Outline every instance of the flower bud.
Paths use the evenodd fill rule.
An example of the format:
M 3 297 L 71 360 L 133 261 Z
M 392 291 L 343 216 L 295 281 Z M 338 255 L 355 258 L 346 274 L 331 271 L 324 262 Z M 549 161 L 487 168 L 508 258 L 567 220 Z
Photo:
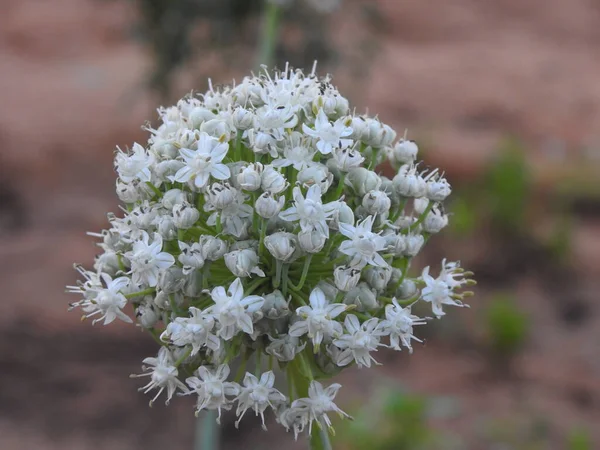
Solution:
M 391 145 L 396 137 L 395 131 L 387 125 L 383 124 L 378 119 L 367 118 L 365 130 L 361 136 L 361 140 L 368 145 L 379 148 Z
M 424 220 L 422 226 L 424 231 L 432 234 L 437 233 L 441 230 L 448 225 L 448 216 L 444 214 L 438 208 L 434 207 L 427 215 Z
M 359 151 L 353 149 L 347 148 L 336 148 L 332 153 L 332 159 L 331 157 L 332 164 L 342 172 L 347 172 L 354 168 L 360 167 L 365 158 L 361 154 Z
M 289 304 L 283 295 L 279 290 L 276 290 L 271 293 L 264 296 L 264 302 L 261 309 L 265 317 L 272 320 L 276 320 L 285 317 L 289 316 L 290 312 L 289 308 Z
M 173 219 L 176 227 L 180 229 L 188 229 L 192 227 L 198 220 L 200 216 L 200 212 L 194 207 L 187 203 L 183 203 L 173 206 Z
M 275 339 L 268 337 L 273 341 L 266 347 L 265 351 L 269 354 L 276 357 L 280 361 L 284 362 L 287 361 L 291 361 L 295 359 L 296 355 L 302 351 L 306 345 L 306 342 L 302 343 L 298 337 L 291 336 L 287 334 L 284 334 Z
M 416 160 L 418 152 L 418 148 L 417 144 L 413 141 L 402 139 L 392 148 L 390 148 L 389 157 L 392 163 L 396 165 L 412 164 Z
M 327 240 L 326 236 L 322 233 L 316 230 L 308 230 L 306 231 L 301 231 L 298 235 L 298 239 L 300 248 L 305 252 L 314 254 L 320 252 L 323 248 Z
M 247 165 L 247 163 L 242 161 L 241 161 L 231 163 L 227 164 L 228 169 L 229 168 L 231 176 L 228 180 L 229 184 L 240 191 L 242 188 L 238 180 L 238 176 Z
M 155 222 L 155 226 L 156 224 L 158 234 L 162 236 L 163 240 L 174 240 L 177 236 L 177 228 L 174 221 L 173 217 L 168 215 L 158 216 Z
M 158 179 L 165 182 L 170 182 L 170 177 L 173 177 L 179 170 L 185 166 L 184 162 L 173 159 L 169 160 L 162 161 L 156 165 L 154 171 Z
M 436 180 L 429 180 L 427 183 L 427 191 L 426 195 L 430 200 L 438 202 L 443 202 L 451 193 L 451 186 L 445 178 L 441 178 Z
M 199 128 L 203 122 L 208 121 L 215 118 L 215 114 L 211 111 L 204 107 L 194 107 L 190 112 L 188 116 L 188 121 L 191 127 L 195 129 Z
M 228 183 L 220 184 L 222 183 L 213 183 L 207 190 L 206 194 L 207 200 L 212 206 L 218 210 L 224 209 L 233 203 L 238 193 L 235 188 L 234 188 Z
M 140 304 L 135 313 L 137 320 L 141 327 L 148 329 L 153 328 L 160 319 L 159 313 L 150 305 Z
M 405 255 L 413 257 L 417 255 L 421 249 L 424 243 L 424 237 L 419 234 L 410 234 L 404 235 L 405 245 Z
M 337 206 L 334 211 L 331 221 L 329 222 L 329 226 L 331 229 L 338 230 L 340 223 L 344 223 L 352 225 L 355 223 L 355 219 L 353 210 L 343 201 L 336 201 Z
M 278 232 L 267 236 L 266 235 L 264 242 L 265 246 L 271 255 L 276 259 L 283 262 L 291 262 L 298 246 L 297 236 L 292 233 L 282 232 Z
M 405 279 L 400 285 L 397 289 L 395 293 L 395 297 L 399 299 L 406 299 L 410 298 L 415 297 L 418 291 L 417 287 L 413 280 L 409 279 Z
M 356 287 L 360 279 L 361 274 L 361 270 L 353 267 L 339 266 L 334 269 L 334 279 L 336 287 L 343 292 L 347 292 Z
M 349 171 L 345 182 L 350 185 L 358 195 L 363 196 L 373 190 L 378 190 L 381 185 L 381 178 L 374 172 L 362 167 L 358 167 Z
M 235 128 L 239 130 L 246 130 L 252 127 L 254 119 L 254 114 L 241 106 L 236 108 L 233 112 L 231 117 L 232 123 Z
M 258 215 L 266 219 L 270 219 L 277 216 L 283 207 L 286 199 L 282 196 L 277 199 L 275 199 L 271 193 L 267 191 L 262 194 L 258 198 L 255 203 L 255 210 Z
M 402 166 L 399 170 L 398 174 L 393 178 L 394 187 L 399 194 L 405 197 L 414 197 L 416 198 L 425 196 L 427 190 L 427 186 L 426 182 L 418 172 L 416 166 L 408 164 Z
M 367 283 L 362 282 L 345 294 L 343 302 L 348 305 L 356 305 L 359 312 L 362 312 L 374 309 L 378 306 L 377 301 L 377 295 L 375 291 L 371 289 Z
M 427 208 L 429 204 L 429 200 L 425 197 L 420 197 L 422 198 L 415 198 L 413 202 L 413 209 L 416 214 L 420 215 L 424 213 L 424 212 Z
M 227 124 L 227 122 L 221 119 L 213 119 L 203 123 L 200 127 L 200 131 L 205 132 L 211 136 L 216 138 L 223 142 L 229 142 L 231 138 L 231 130 Z
M 237 179 L 240 186 L 243 190 L 250 191 L 255 191 L 260 188 L 262 183 L 262 179 L 263 165 L 259 163 L 255 163 L 247 166 L 237 175 Z
M 181 290 L 185 282 L 183 275 L 182 269 L 176 266 L 172 266 L 162 272 L 159 277 L 157 288 L 167 294 L 172 294 L 177 292 Z
M 161 203 L 164 208 L 169 209 L 173 209 L 176 205 L 180 204 L 184 204 L 188 202 L 188 195 L 184 192 L 179 189 L 171 189 L 165 193 L 161 199 Z
M 126 183 L 117 178 L 116 189 L 117 195 L 122 202 L 130 204 L 141 201 L 148 197 L 144 191 L 140 189 L 139 184 L 136 180 Z
M 392 274 L 391 268 L 387 267 L 379 267 L 369 266 L 365 269 L 364 276 L 365 280 L 371 287 L 377 291 L 381 292 L 385 290 L 391 278 Z
M 259 257 L 254 249 L 243 249 L 241 250 L 235 250 L 224 255 L 225 264 L 230 271 L 237 277 L 248 277 L 252 274 L 255 274 L 261 277 L 265 277 L 265 273 L 258 267 Z
M 105 252 L 97 256 L 94 263 L 94 269 L 99 272 L 104 272 L 113 277 L 115 276 L 120 269 L 119 264 L 119 259 L 118 255 L 114 252 L 110 250 L 106 250 Z
M 205 259 L 211 261 L 216 261 L 220 259 L 227 253 L 228 249 L 226 242 L 218 238 L 212 236 L 206 235 L 202 235 L 199 242 L 202 246 L 202 254 Z
M 176 135 L 176 143 L 179 148 L 191 148 L 198 141 L 199 135 L 196 130 L 184 129 L 179 129 Z
M 321 193 L 325 194 L 333 182 L 333 174 L 328 170 L 326 166 L 321 164 L 322 165 L 316 165 L 304 168 L 297 174 L 297 179 L 300 184 L 306 188 L 308 188 L 316 184 L 321 188 Z
M 387 195 L 383 192 L 378 190 L 373 190 L 368 193 L 364 196 L 362 201 L 362 205 L 370 215 L 381 214 L 388 212 L 391 206 L 391 201 Z
M 202 268 L 204 265 L 204 258 L 202 252 L 202 245 L 199 243 L 193 243 L 191 246 L 183 242 L 179 241 L 178 243 L 181 251 L 180 255 L 178 256 L 178 260 L 183 266 L 182 273 L 186 275 L 192 272 L 196 269 Z
M 266 165 L 262 174 L 261 186 L 263 191 L 267 191 L 273 194 L 279 193 L 283 191 L 287 188 L 288 184 L 284 176 L 271 165 Z

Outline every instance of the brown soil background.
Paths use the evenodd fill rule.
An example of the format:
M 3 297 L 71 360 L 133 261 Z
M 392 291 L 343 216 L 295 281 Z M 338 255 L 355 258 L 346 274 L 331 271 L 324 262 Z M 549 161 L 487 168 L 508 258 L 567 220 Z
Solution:
M 151 61 L 141 47 L 130 39 L 128 28 L 136 13 L 124 2 L 81 0 L 2 0 L 0 11 L 0 449 L 127 449 L 192 448 L 194 415 L 188 399 L 150 409 L 128 374 L 138 372 L 141 359 L 155 352 L 153 342 L 140 332 L 124 326 L 96 327 L 78 321 L 77 313 L 66 314 L 68 298 L 63 289 L 75 279 L 72 262 L 90 263 L 97 250 L 84 231 L 104 228 L 106 211 L 117 210 L 112 166 L 113 148 L 145 139 L 139 125 L 152 117 L 156 101 L 141 85 Z M 380 49 L 370 65 L 368 78 L 358 81 L 346 75 L 341 62 L 337 81 L 359 107 L 367 107 L 398 130 L 406 128 L 427 142 L 427 160 L 446 169 L 452 181 L 471 178 L 494 154 L 498 140 L 510 132 L 527 142 L 528 155 L 540 193 L 571 172 L 600 178 L 600 3 L 592 0 L 483 0 L 429 1 L 380 0 L 376 2 L 387 22 L 375 35 Z M 525 251 L 519 243 L 500 243 L 487 233 L 457 242 L 445 238 L 432 245 L 430 257 L 462 258 L 464 265 L 485 273 L 470 310 L 454 311 L 447 321 L 432 323 L 428 344 L 411 355 L 382 355 L 383 368 L 344 373 L 341 403 L 349 405 L 369 396 L 382 383 L 399 383 L 415 392 L 451 398 L 459 405 L 454 413 L 434 422 L 435 426 L 460 436 L 465 449 L 490 449 L 484 430 L 493 418 L 514 418 L 520 425 L 541 416 L 549 422 L 550 448 L 564 449 L 564 436 L 573 426 L 586 426 L 600 438 L 594 426 L 600 422 L 600 219 L 596 213 L 575 216 L 568 270 L 556 270 Z M 493 370 L 482 352 L 480 318 L 489 293 L 499 289 L 515 293 L 531 321 L 532 333 L 508 377 Z M 272 449 L 292 445 L 292 438 L 276 431 L 266 435 L 250 422 L 237 433 L 230 424 L 223 428 L 224 448 Z M 337 46 L 350 45 L 356 20 L 344 10 L 330 20 Z M 217 65 L 212 79 L 224 82 L 245 72 Z M 523 263 L 511 272 L 494 263 L 505 258 Z M 177 95 L 192 88 L 183 76 Z

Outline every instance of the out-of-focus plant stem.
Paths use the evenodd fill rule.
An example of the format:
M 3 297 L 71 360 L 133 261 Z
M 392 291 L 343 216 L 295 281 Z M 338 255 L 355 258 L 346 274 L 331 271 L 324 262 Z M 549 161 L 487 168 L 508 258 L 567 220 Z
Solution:
M 196 429 L 194 446 L 194 450 L 219 450 L 219 431 L 218 426 L 216 423 L 216 411 L 203 411 L 196 420 Z
M 259 44 L 258 55 L 256 63 L 256 70 L 258 71 L 263 64 L 271 67 L 274 61 L 274 55 L 277 43 L 279 27 L 280 11 L 280 6 L 273 2 L 267 1 L 265 7 L 261 24 L 261 38 Z

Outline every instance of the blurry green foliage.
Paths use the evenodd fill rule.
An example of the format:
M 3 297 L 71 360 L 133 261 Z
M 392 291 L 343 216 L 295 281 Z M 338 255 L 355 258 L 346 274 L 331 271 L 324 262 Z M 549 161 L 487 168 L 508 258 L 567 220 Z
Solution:
M 386 390 L 384 395 L 381 395 L 377 402 L 361 407 L 355 417 L 355 421 L 346 423 L 342 431 L 339 435 L 344 444 L 344 448 L 352 450 L 409 450 L 432 449 L 437 441 L 438 435 L 427 423 L 427 400 L 423 397 L 404 393 L 398 390 Z
M 567 450 L 591 450 L 594 448 L 593 445 L 592 440 L 589 434 L 586 430 L 580 428 L 576 428 L 571 431 L 567 439 Z
M 518 415 L 505 418 L 498 417 L 491 420 L 487 425 L 484 438 L 489 448 L 496 448 L 510 450 L 544 450 L 555 447 L 549 447 L 552 441 L 550 425 L 546 418 L 538 416 L 534 417 L 527 415 Z
M 486 312 L 486 323 L 490 349 L 496 356 L 503 357 L 510 357 L 515 355 L 523 345 L 527 336 L 529 329 L 529 322 L 527 317 L 518 307 L 513 298 L 506 294 L 497 294 L 490 303 Z
M 525 228 L 525 222 L 528 203 L 530 202 L 531 180 L 531 175 L 525 159 L 525 151 L 521 142 L 513 138 L 507 138 L 501 145 L 498 157 L 490 166 L 484 176 L 484 189 L 493 225 L 502 228 L 507 231 L 519 232 Z

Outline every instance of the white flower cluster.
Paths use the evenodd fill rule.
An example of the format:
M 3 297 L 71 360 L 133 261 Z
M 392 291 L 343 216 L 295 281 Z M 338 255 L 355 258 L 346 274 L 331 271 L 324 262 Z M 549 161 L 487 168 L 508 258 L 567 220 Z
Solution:
M 91 271 L 76 267 L 85 279 L 68 290 L 83 297 L 71 307 L 81 307 L 85 317 L 106 324 L 118 319 L 147 329 L 161 345 L 157 357 L 145 358 L 142 376 L 150 377 L 143 392 L 156 391 L 152 401 L 165 391 L 167 402 L 177 393 L 197 396 L 197 411 L 234 409 L 240 420 L 249 409 L 262 417 L 271 408 L 278 422 L 297 434 L 313 426 L 330 427 L 329 412 L 344 414 L 333 401 L 340 385 L 322 386 L 316 379 L 326 379 L 348 365 L 371 367 L 378 347 L 412 351 L 413 328 L 427 321 L 413 314 L 410 307 L 418 301 L 430 303 L 435 317 L 444 316 L 443 305 L 463 306 L 461 289 L 473 282 L 457 263 L 443 261 L 440 274 L 434 278 L 428 267 L 415 277 L 408 276 L 410 264 L 431 235 L 440 231 L 449 222 L 441 203 L 451 192 L 450 186 L 439 170 L 421 171 L 416 163 L 417 144 L 397 137 L 395 132 L 376 118 L 353 114 L 346 99 L 324 78 L 288 70 L 248 77 L 235 86 L 210 90 L 200 97 L 189 95 L 172 107 L 159 109 L 160 126 L 146 129 L 152 134 L 147 144 L 116 152 L 117 194 L 124 204 L 122 217 L 109 214 L 110 228 L 97 235 L 102 250 Z M 374 168 L 387 159 L 398 171 L 392 180 L 377 173 Z M 276 389 L 273 369 L 278 369 L 288 380 L 285 394 Z M 244 372 L 249 358 L 256 360 L 256 375 Z M 239 364 L 238 376 L 230 378 L 229 364 Z

